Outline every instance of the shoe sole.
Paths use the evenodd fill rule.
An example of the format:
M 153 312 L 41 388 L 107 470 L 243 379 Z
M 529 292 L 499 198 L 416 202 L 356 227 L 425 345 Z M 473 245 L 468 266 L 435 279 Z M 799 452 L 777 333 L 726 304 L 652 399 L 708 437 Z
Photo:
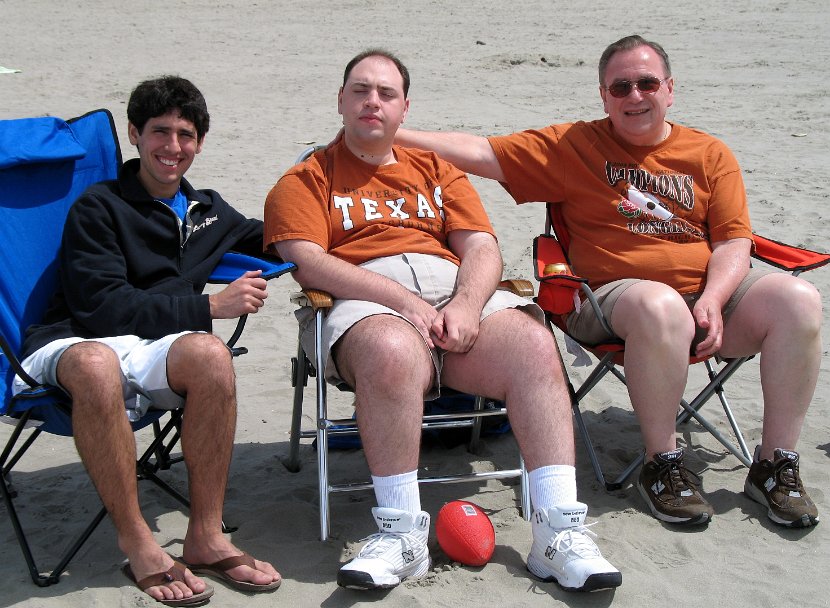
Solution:
M 648 491 L 642 485 L 638 480 L 637 487 L 639 492 L 649 509 L 654 518 L 664 522 L 681 525 L 708 525 L 712 518 L 708 513 L 702 513 L 693 517 L 675 517 L 658 511 L 649 497 Z
M 769 505 L 764 494 L 755 486 L 747 481 L 744 487 L 744 493 L 753 501 L 767 507 L 767 515 L 770 520 L 779 525 L 789 528 L 807 528 L 819 524 L 819 516 L 813 517 L 808 514 L 804 514 L 799 518 L 795 520 L 786 520 L 775 514 Z
M 362 590 L 390 589 L 395 587 L 405 580 L 410 579 L 419 579 L 424 577 L 429 572 L 432 563 L 431 558 L 426 561 L 425 566 L 419 569 L 414 573 L 399 579 L 395 582 L 385 583 L 376 583 L 369 573 L 355 570 L 338 570 L 337 581 L 338 586 L 351 589 Z
M 347 571 L 345 572 L 338 572 L 337 581 L 338 586 L 351 589 L 360 590 L 389 589 L 393 588 L 399 585 L 402 579 L 398 579 L 398 582 L 382 583 L 376 583 L 370 574 L 366 572 L 354 571 Z
M 555 575 L 543 576 L 533 570 L 530 561 L 527 562 L 527 570 L 535 577 L 544 582 L 555 582 L 562 590 L 577 592 L 593 592 L 613 589 L 622 585 L 622 576 L 620 572 L 610 573 L 600 573 L 589 575 L 581 587 L 570 587 L 562 584 Z

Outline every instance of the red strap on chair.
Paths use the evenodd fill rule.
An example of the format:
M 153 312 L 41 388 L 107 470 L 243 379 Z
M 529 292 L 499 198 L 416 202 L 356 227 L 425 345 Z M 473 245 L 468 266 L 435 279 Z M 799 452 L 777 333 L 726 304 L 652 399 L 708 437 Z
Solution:
M 766 238 L 757 234 L 753 234 L 755 245 L 753 257 L 778 268 L 792 272 L 800 272 L 814 269 L 826 265 L 830 260 L 830 254 L 820 253 L 786 244 Z

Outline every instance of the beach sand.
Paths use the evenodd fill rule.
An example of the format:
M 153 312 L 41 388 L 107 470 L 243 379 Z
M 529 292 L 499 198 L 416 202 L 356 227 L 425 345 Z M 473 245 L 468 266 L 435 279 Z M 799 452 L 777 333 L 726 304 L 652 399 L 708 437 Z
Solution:
M 430 1 L 403 3 L 357 0 L 335 3 L 188 1 L 174 3 L 81 1 L 70 7 L 43 0 L 0 0 L 0 65 L 21 72 L 0 74 L 0 119 L 49 114 L 69 118 L 103 106 L 113 111 L 126 159 L 135 156 L 127 143 L 125 107 L 130 90 L 142 79 L 170 72 L 188 77 L 205 93 L 213 120 L 205 147 L 187 176 L 196 187 L 216 189 L 247 215 L 261 217 L 265 194 L 309 142 L 327 142 L 340 128 L 335 103 L 345 61 L 369 46 L 383 46 L 399 54 L 412 72 L 410 127 L 495 134 L 604 115 L 597 91 L 596 62 L 607 43 L 634 32 L 662 43 L 670 55 L 677 87 L 669 119 L 708 131 L 728 142 L 744 169 L 754 229 L 767 236 L 812 249 L 827 248 L 827 142 L 830 137 L 830 96 L 826 67 L 830 58 L 830 20 L 823 0 L 650 3 L 527 1 L 519 3 Z M 676 530 L 653 520 L 633 486 L 608 493 L 595 481 L 581 443 L 577 443 L 578 486 L 603 553 L 623 572 L 623 585 L 615 593 L 571 594 L 531 578 L 524 568 L 531 532 L 517 511 L 516 485 L 495 482 L 430 486 L 422 489 L 423 506 L 434 515 L 445 501 L 468 498 L 485 508 L 496 528 L 497 547 L 491 563 L 479 569 L 451 564 L 431 539 L 435 567 L 427 577 L 378 594 L 338 589 L 335 574 L 360 539 L 372 531 L 370 491 L 332 497 L 332 539 L 318 541 L 315 454 L 304 442 L 300 473 L 285 471 L 291 406 L 290 359 L 296 352 L 296 325 L 288 296 L 297 286 L 285 276 L 272 283 L 266 308 L 250 320 L 243 342 L 251 353 L 238 360 L 239 420 L 225 513 L 237 545 L 279 567 L 285 581 L 277 593 L 250 597 L 217 584 L 212 605 L 234 608 L 277 605 L 338 607 L 381 603 L 388 606 L 685 606 L 829 606 L 830 523 L 806 530 L 784 530 L 769 522 L 762 507 L 741 494 L 747 470 L 694 423 L 681 428 L 681 444 L 689 448 L 689 465 L 701 471 L 716 516 L 706 529 Z M 118 569 L 122 559 L 107 519 L 68 567 L 59 584 L 42 590 L 31 583 L 10 524 L 1 525 L 0 607 L 157 606 L 130 584 Z M 14 475 L 22 518 L 38 522 L 31 539 L 37 555 L 65 544 L 100 505 L 70 439 L 44 437 Z M 473 177 L 496 227 L 509 276 L 531 278 L 531 240 L 545 228 L 543 205 L 515 206 L 500 185 Z M 638 428 L 622 387 L 608 381 L 586 401 L 588 424 L 609 468 L 616 470 L 640 449 Z M 804 481 L 825 518 L 830 512 L 829 358 L 825 347 L 816 394 L 799 443 Z M 510 435 L 486 440 L 480 454 L 468 455 L 463 447 L 424 449 L 421 466 L 433 471 L 515 466 L 516 448 Z M 757 358 L 745 365 L 731 381 L 731 402 L 751 446 L 760 438 L 761 398 Z M 143 510 L 161 545 L 180 553 L 187 516 L 154 487 L 141 488 Z M 361 451 L 339 451 L 333 455 L 332 476 L 358 478 L 367 470 Z M 830 270 L 810 272 L 828 309 Z M 350 397 L 330 391 L 334 411 L 350 415 Z M 187 487 L 183 466 L 169 473 L 176 487 Z M 309 389 L 305 419 L 308 427 L 314 404 Z M 689 385 L 700 386 L 702 372 L 694 370 Z M 12 427 L 0 425 L 0 438 L 4 443 Z M 585 369 L 568 368 L 578 378 Z

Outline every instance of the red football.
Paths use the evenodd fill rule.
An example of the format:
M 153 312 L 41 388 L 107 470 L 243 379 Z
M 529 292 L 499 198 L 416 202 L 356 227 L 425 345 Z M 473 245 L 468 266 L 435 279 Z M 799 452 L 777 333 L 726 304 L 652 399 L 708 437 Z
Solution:
M 470 502 L 457 500 L 446 504 L 439 511 L 436 523 L 436 531 L 437 539 L 441 548 L 451 560 L 470 566 L 481 566 L 487 563 L 491 558 L 495 548 L 495 534 L 493 526 L 487 515 L 476 505 Z

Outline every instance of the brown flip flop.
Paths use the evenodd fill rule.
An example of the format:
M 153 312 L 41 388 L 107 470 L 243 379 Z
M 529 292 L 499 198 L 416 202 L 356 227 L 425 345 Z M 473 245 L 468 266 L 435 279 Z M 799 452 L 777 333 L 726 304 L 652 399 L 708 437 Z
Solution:
M 122 572 L 144 593 L 149 587 L 156 586 L 163 586 L 174 581 L 184 581 L 185 569 L 188 567 L 179 561 L 174 560 L 174 564 L 168 571 L 154 574 L 137 581 L 129 563 L 125 564 L 122 568 Z M 185 606 L 192 607 L 204 605 L 209 602 L 210 598 L 214 593 L 213 588 L 208 585 L 203 592 L 198 593 L 186 598 L 177 599 L 155 600 L 167 606 Z
M 229 557 L 210 564 L 185 564 L 193 573 L 202 576 L 212 576 L 226 583 L 232 587 L 238 590 L 250 592 L 266 592 L 276 590 L 281 584 L 281 579 L 267 584 L 257 584 L 247 581 L 239 580 L 230 576 L 226 571 L 242 565 L 255 569 L 255 561 L 253 557 L 246 553 L 241 555 Z

